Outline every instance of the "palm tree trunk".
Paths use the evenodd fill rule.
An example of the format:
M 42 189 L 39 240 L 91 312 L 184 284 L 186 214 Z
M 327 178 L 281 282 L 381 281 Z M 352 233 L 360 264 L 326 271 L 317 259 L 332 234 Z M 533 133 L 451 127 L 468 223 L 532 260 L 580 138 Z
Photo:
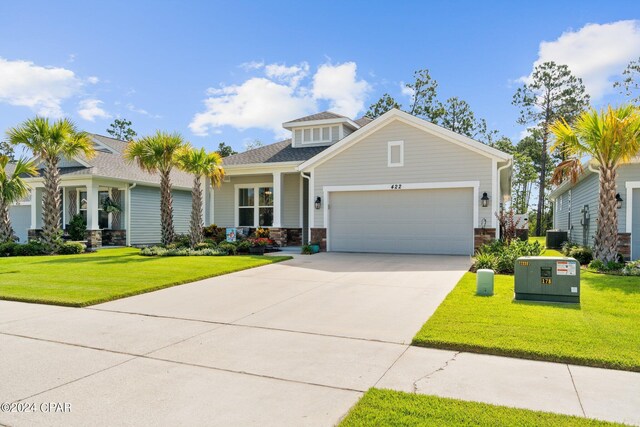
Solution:
M 170 176 L 170 171 L 166 171 L 161 173 L 161 234 L 162 244 L 166 245 L 171 243 L 174 239 L 173 213 Z
M 594 257 L 605 262 L 616 261 L 617 255 L 618 227 L 616 193 L 616 168 L 608 165 L 600 165 L 600 181 L 598 223 L 594 243 Z
M 61 236 L 60 219 L 60 194 L 59 189 L 60 179 L 58 165 L 58 158 L 54 156 L 45 160 L 47 165 L 44 170 L 44 190 L 42 202 L 43 211 L 42 216 L 43 222 L 43 226 L 41 238 L 50 251 L 54 252 L 59 245 Z
M 203 229 L 202 208 L 203 202 L 201 182 L 201 177 L 197 174 L 194 178 L 192 193 L 192 205 L 190 227 L 190 239 L 191 247 L 194 248 L 197 244 L 202 242 L 203 238 Z
M 0 201 L 0 243 L 3 243 L 13 241 L 14 232 L 11 225 L 9 214 L 9 208 L 8 204 L 3 201 Z

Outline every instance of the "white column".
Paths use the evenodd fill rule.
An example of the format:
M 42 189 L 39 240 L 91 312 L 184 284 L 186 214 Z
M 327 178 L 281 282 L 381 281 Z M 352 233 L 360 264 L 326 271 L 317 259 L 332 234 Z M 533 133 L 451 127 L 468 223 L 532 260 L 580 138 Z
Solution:
M 99 200 L 98 196 L 99 186 L 95 182 L 91 181 L 87 186 L 87 230 L 99 230 L 98 208 L 98 204 Z
M 41 203 L 41 199 L 40 202 L 37 197 L 37 189 L 38 188 L 34 187 L 31 190 L 31 222 L 30 229 L 36 229 L 37 219 L 37 203 Z
M 273 206 L 273 211 L 274 215 L 273 222 L 273 227 L 281 227 L 282 222 L 281 221 L 282 183 L 282 173 L 278 172 L 274 172 L 273 175 Z

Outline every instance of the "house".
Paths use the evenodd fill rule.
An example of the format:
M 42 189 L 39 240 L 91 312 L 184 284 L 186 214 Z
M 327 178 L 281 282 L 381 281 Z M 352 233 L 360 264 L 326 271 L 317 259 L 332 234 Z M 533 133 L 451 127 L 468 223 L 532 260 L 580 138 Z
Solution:
M 160 242 L 160 180 L 158 175 L 148 173 L 140 169 L 137 164 L 127 162 L 122 155 L 128 143 L 99 135 L 91 134 L 96 152 L 95 157 L 88 159 L 82 156 L 71 159 L 60 159 L 61 220 L 64 225 L 68 224 L 73 215 L 81 214 L 88 224 L 88 247 L 154 244 Z M 10 207 L 10 216 L 14 230 L 21 242 L 37 235 L 42 226 L 42 200 L 44 185 L 41 168 L 39 176 L 25 178 L 32 189 L 28 198 Z M 174 223 L 177 233 L 188 233 L 191 208 L 191 175 L 176 170 L 172 172 Z M 107 198 L 120 208 L 120 212 L 106 212 L 103 208 Z
M 223 227 L 269 227 L 272 236 L 280 245 L 298 245 L 305 241 L 318 242 L 326 251 L 450 254 L 470 255 L 479 244 L 496 237 L 497 221 L 496 214 L 510 195 L 511 179 L 511 156 L 491 147 L 395 109 L 373 120 L 365 118 L 354 120 L 328 111 L 286 122 L 282 125 L 291 135 L 289 139 L 225 158 L 226 177 L 220 188 L 213 189 L 207 212 L 207 222 Z
M 568 232 L 569 241 L 576 244 L 587 246 L 593 246 L 597 223 L 599 200 L 599 175 L 597 169 L 588 161 L 575 184 L 567 180 L 550 193 L 550 199 L 553 204 L 553 225 L 555 229 Z M 622 254 L 625 259 L 640 259 L 640 160 L 635 160 L 619 167 L 616 180 L 618 208 L 618 252 Z

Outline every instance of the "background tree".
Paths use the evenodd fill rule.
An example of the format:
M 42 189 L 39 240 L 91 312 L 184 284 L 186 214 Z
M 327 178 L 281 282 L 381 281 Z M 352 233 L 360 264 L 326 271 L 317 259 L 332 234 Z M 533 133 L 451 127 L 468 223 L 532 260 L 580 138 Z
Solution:
M 617 261 L 618 226 L 616 192 L 616 177 L 618 167 L 634 158 L 640 150 L 640 110 L 631 104 L 615 108 L 609 106 L 607 110 L 598 111 L 594 109 L 583 112 L 571 126 L 562 118 L 555 121 L 550 128 L 556 138 L 553 150 L 564 150 L 568 158 L 561 167 L 575 171 L 581 164 L 581 158 L 588 155 L 597 163 L 599 174 L 599 203 L 597 228 L 594 243 L 594 257 L 604 262 Z M 568 174 L 575 181 L 579 174 L 574 172 Z M 567 174 L 556 174 L 556 176 L 562 176 Z
M 36 175 L 37 173 L 34 163 L 22 158 L 15 162 L 9 169 L 10 158 L 4 155 L 0 155 L 0 243 L 10 242 L 14 240 L 14 232 L 11 223 L 9 213 L 9 206 L 14 203 L 18 202 L 29 194 L 29 187 L 21 176 L 24 175 Z
M 265 145 L 260 141 L 261 140 L 255 139 L 253 140 L 245 143 L 245 151 L 247 151 L 262 147 Z
M 414 72 L 414 82 L 405 84 L 405 87 L 411 92 L 411 101 L 410 106 L 405 112 L 424 119 L 434 123 L 438 123 L 438 119 L 443 115 L 442 105 L 437 101 L 437 89 L 438 85 L 437 81 L 432 78 L 428 69 L 424 69 Z
M 10 160 L 14 160 L 15 152 L 14 148 L 10 143 L 10 142 L 4 140 L 0 140 L 0 156 L 7 156 Z
M 150 173 L 158 173 L 160 177 L 161 207 L 161 240 L 164 245 L 170 244 L 173 240 L 175 235 L 173 220 L 173 212 L 171 191 L 172 187 L 170 173 L 177 164 L 177 153 L 184 147 L 185 143 L 181 135 L 177 133 L 169 133 L 157 130 L 154 135 L 143 137 L 130 143 L 125 152 L 125 158 L 131 162 L 135 161 L 144 170 Z
M 384 93 L 380 99 L 375 103 L 370 105 L 368 110 L 365 116 L 370 118 L 375 119 L 380 116 L 394 108 L 401 109 L 401 105 L 397 103 L 395 99 L 390 95 L 388 93 Z
M 224 142 L 220 142 L 222 143 L 219 143 L 218 149 L 217 151 L 220 156 L 224 158 L 238 153 L 231 147 Z
M 547 161 L 550 132 L 549 128 L 558 118 L 562 117 L 570 123 L 588 106 L 589 99 L 581 79 L 573 76 L 566 65 L 558 65 L 553 62 L 546 62 L 536 66 L 532 75 L 531 81 L 518 88 L 513 97 L 512 104 L 520 108 L 520 116 L 517 123 L 524 125 L 533 125 L 541 142 L 538 187 L 538 197 L 535 235 L 540 236 L 544 232 L 543 220 L 545 209 L 546 184 L 548 179 Z
M 124 119 L 115 119 L 114 122 L 109 125 L 107 132 L 112 137 L 119 140 L 128 142 L 133 140 L 138 134 L 131 128 L 132 122 L 128 120 L 123 118 Z
M 441 108 L 442 113 L 440 117 L 440 125 L 459 134 L 473 138 L 479 130 L 479 124 L 476 120 L 475 116 L 470 106 L 467 102 L 456 97 L 451 97 L 445 101 Z
M 220 187 L 224 174 L 224 170 L 222 166 L 222 158 L 218 152 L 207 153 L 204 148 L 195 149 L 189 145 L 180 150 L 177 156 L 177 162 L 180 169 L 194 176 L 192 191 L 192 205 L 190 225 L 190 242 L 191 248 L 195 248 L 197 244 L 203 242 L 203 196 L 201 180 L 203 176 L 209 178 L 212 187 Z
M 622 94 L 629 98 L 629 101 L 636 104 L 640 104 L 640 57 L 636 60 L 630 61 L 630 62 L 622 73 L 622 79 L 615 82 L 614 87 L 619 89 L 621 94 Z
M 7 131 L 8 140 L 14 145 L 22 144 L 32 152 L 44 165 L 43 177 L 44 181 L 44 191 L 42 201 L 42 209 L 43 226 L 41 238 L 50 251 L 55 251 L 59 245 L 62 232 L 61 227 L 60 173 L 58 165 L 61 158 L 71 159 L 79 154 L 91 159 L 95 152 L 93 142 L 86 132 L 79 131 L 73 122 L 68 119 L 61 119 L 51 122 L 47 118 L 38 117 L 27 120 L 20 125 Z

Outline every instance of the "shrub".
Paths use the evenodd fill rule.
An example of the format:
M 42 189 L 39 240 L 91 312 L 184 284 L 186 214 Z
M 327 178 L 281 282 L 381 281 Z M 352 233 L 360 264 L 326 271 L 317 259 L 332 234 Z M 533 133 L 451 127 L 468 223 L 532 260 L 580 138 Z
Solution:
M 569 250 L 568 256 L 575 258 L 581 265 L 586 265 L 590 263 L 593 257 L 592 249 L 588 247 L 584 246 L 576 246 Z
M 244 240 L 237 242 L 236 247 L 238 252 L 244 253 L 248 253 L 251 246 L 251 243 L 248 241 L 250 240 Z
M 229 255 L 236 255 L 237 251 L 237 247 L 233 243 L 227 242 L 223 242 L 218 245 L 218 250 Z
M 578 247 L 578 246 L 574 244 L 567 241 L 566 241 L 562 243 L 560 252 L 565 256 L 569 256 L 570 253 L 574 248 Z
M 272 243 L 271 239 L 262 237 L 260 238 L 256 238 L 248 239 L 248 241 L 251 247 L 265 247 Z
M 38 241 L 31 241 L 27 243 L 17 245 L 14 249 L 14 256 L 30 256 L 43 255 L 49 252 L 46 246 L 42 243 Z
M 61 245 L 58 249 L 57 253 L 63 255 L 80 254 L 85 252 L 86 247 L 83 243 L 77 242 L 66 242 Z
M 203 234 L 205 238 L 213 240 L 216 244 L 222 242 L 226 240 L 226 234 L 225 229 L 218 228 L 216 224 L 213 224 L 203 228 Z
M 75 215 L 73 215 L 67 227 L 67 231 L 71 240 L 77 241 L 81 241 L 85 240 L 86 236 L 86 222 L 80 213 Z
M 518 258 L 524 256 L 538 256 L 542 253 L 543 247 L 537 242 L 529 242 L 516 239 L 510 242 L 494 241 L 484 245 L 477 251 L 475 268 L 491 268 L 498 273 L 505 274 L 513 274 L 515 263 Z M 482 261 L 483 265 L 492 265 L 489 267 L 478 267 L 478 260 Z
M 617 272 L 621 271 L 624 267 L 624 263 L 620 263 L 615 261 L 609 261 L 605 266 L 605 271 L 610 272 Z
M 307 245 L 303 245 L 301 249 L 301 254 L 310 255 L 314 254 L 313 253 L 313 250 L 310 244 L 305 244 Z
M 640 276 L 640 260 L 636 260 L 627 264 L 623 267 L 622 272 L 623 275 L 634 276 Z
M 493 255 L 489 253 L 479 253 L 476 258 L 475 265 L 476 269 L 494 269 L 495 259 L 494 255 Z
M 187 248 L 179 248 L 167 249 L 163 247 L 159 246 L 155 246 L 151 247 L 146 247 L 141 249 L 140 255 L 145 256 L 216 256 L 223 255 L 227 254 L 219 250 L 211 248 L 203 248 L 198 250 L 194 250 Z
M 214 243 L 206 242 L 197 243 L 194 249 L 196 250 L 213 249 L 214 249 L 218 246 Z
M 176 234 L 173 239 L 172 244 L 177 248 L 189 248 L 190 246 L 190 238 L 189 234 Z
M 21 246 L 17 243 L 13 242 L 5 242 L 7 243 L 0 244 L 0 257 L 4 257 L 13 256 L 15 255 L 15 251 L 17 246 Z
M 257 228 L 255 232 L 255 237 L 258 238 L 269 238 L 270 234 L 270 233 L 269 229 L 261 228 Z
M 593 259 L 588 265 L 588 269 L 591 270 L 601 272 L 605 270 L 605 266 L 604 262 L 598 259 Z

